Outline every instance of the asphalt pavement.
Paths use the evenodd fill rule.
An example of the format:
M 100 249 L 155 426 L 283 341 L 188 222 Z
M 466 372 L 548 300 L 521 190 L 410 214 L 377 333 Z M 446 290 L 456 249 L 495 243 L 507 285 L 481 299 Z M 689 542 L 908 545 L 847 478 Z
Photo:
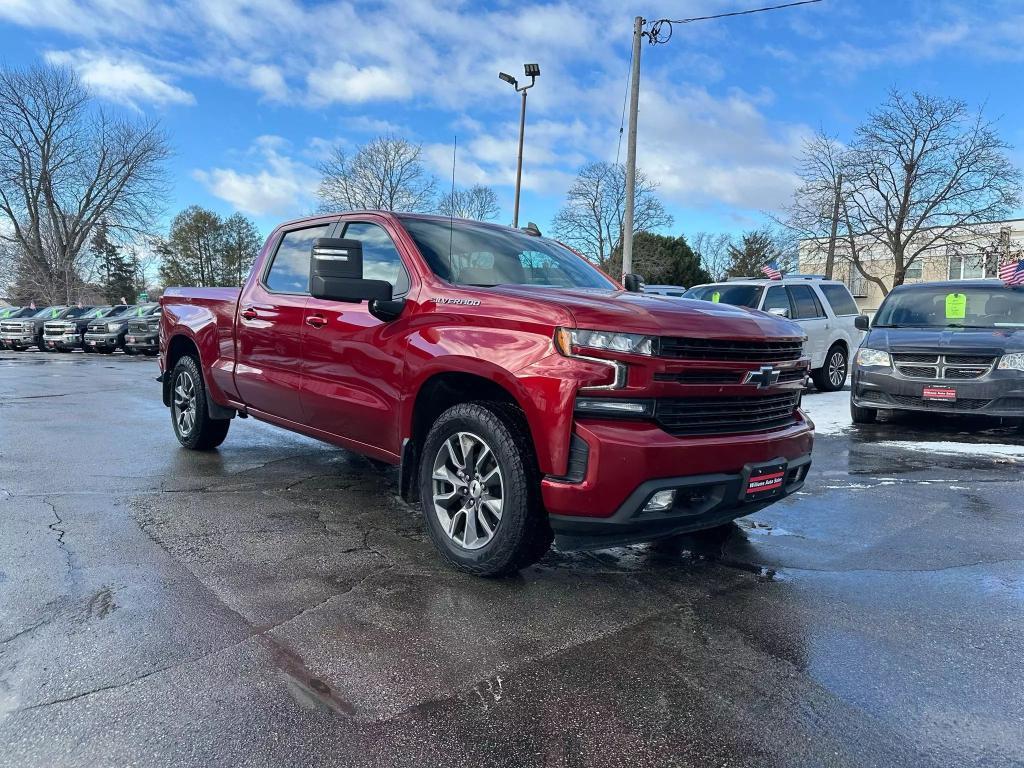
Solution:
M 436 558 L 418 514 L 397 497 L 397 474 L 354 455 L 250 420 L 236 420 L 222 449 L 204 455 L 180 449 L 160 401 L 155 360 L 118 356 L 0 352 L 0 766 L 240 765 L 459 766 L 1014 766 L 1024 765 L 1024 480 L 1024 435 L 1011 428 L 937 419 L 900 420 L 856 430 L 831 425 L 818 438 L 809 482 L 801 493 L 740 522 L 724 537 L 586 553 L 555 553 L 515 578 L 487 581 L 452 572 Z M 836 405 L 838 396 L 811 394 L 805 402 Z

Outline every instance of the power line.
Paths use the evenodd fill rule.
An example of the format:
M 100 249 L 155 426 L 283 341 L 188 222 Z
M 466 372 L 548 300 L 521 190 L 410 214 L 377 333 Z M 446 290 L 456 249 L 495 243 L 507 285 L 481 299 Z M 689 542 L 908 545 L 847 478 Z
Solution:
M 625 126 L 626 112 L 630 88 L 633 59 L 631 47 L 629 67 L 628 66 L 620 123 L 616 156 L 616 167 L 619 163 L 621 148 L 622 138 Z
M 778 5 L 712 15 L 679 19 L 661 19 L 651 22 L 651 28 L 647 36 L 651 44 L 665 44 L 672 38 L 673 24 L 686 24 L 695 22 L 747 15 L 764 12 L 778 10 L 821 2 L 821 0 L 800 0 Z M 667 34 L 663 34 L 661 29 L 667 25 Z

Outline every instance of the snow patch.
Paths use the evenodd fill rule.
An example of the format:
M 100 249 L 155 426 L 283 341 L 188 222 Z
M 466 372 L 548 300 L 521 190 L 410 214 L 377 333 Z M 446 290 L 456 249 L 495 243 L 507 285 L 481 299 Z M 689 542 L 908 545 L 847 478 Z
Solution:
M 824 435 L 839 434 L 848 430 L 853 426 L 850 415 L 850 391 L 841 391 L 826 393 L 805 394 L 801 403 L 801 407 L 810 417 L 814 423 L 817 434 Z
M 944 441 L 880 441 L 875 445 L 909 451 L 920 451 L 948 455 L 959 455 L 1006 459 L 1012 461 L 1024 461 L 1024 446 L 1020 445 L 984 443 L 964 443 Z

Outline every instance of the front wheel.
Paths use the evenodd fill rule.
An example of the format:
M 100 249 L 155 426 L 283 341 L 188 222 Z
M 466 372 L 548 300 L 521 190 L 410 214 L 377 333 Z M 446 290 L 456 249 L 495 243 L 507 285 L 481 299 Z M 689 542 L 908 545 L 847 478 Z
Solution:
M 187 356 L 180 358 L 173 370 L 171 380 L 171 411 L 172 423 L 176 436 L 182 446 L 195 450 L 210 450 L 220 445 L 226 438 L 230 424 L 230 419 L 214 419 L 209 416 L 207 405 L 207 398 L 199 365 L 194 358 Z
M 443 413 L 429 431 L 421 453 L 420 476 L 420 495 L 427 529 L 441 556 L 457 569 L 480 576 L 498 576 L 514 572 L 539 560 L 549 548 L 553 537 L 540 497 L 540 476 L 524 417 L 515 407 L 496 402 L 472 402 L 454 406 Z
M 872 424 L 876 422 L 878 412 L 877 409 L 866 408 L 855 405 L 851 399 L 850 407 L 851 419 L 854 424 Z
M 815 386 L 819 391 L 830 392 L 841 390 L 845 386 L 849 368 L 846 349 L 840 343 L 831 347 L 827 353 L 824 365 L 811 373 Z

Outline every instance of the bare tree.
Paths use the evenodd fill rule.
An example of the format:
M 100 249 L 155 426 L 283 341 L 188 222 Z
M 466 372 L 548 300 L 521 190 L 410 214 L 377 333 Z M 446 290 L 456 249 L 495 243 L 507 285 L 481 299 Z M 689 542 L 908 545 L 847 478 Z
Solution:
M 423 164 L 421 146 L 388 134 L 357 148 L 354 153 L 348 154 L 341 148 L 335 148 L 329 158 L 320 167 L 322 178 L 318 192 L 322 210 L 355 210 L 426 211 L 434 204 L 436 181 Z
M 497 197 L 492 188 L 481 184 L 477 184 L 467 189 L 457 190 L 444 194 L 438 202 L 438 209 L 440 213 L 446 216 L 487 221 L 497 218 L 500 210 L 497 201 Z
M 730 247 L 734 244 L 731 236 L 725 233 L 698 232 L 692 239 L 692 248 L 699 258 L 702 266 L 709 274 L 713 281 L 719 281 L 725 279 L 730 265 Z
M 626 187 L 624 165 L 604 162 L 597 162 L 583 166 L 568 191 L 566 204 L 557 213 L 553 221 L 553 231 L 557 237 L 578 250 L 601 267 L 605 267 L 622 236 Z M 672 225 L 673 219 L 654 193 L 657 185 L 638 169 L 636 173 L 634 225 L 635 232 L 654 230 Z
M 94 229 L 102 219 L 112 234 L 127 237 L 151 230 L 166 192 L 164 163 L 170 154 L 166 137 L 156 123 L 115 118 L 96 107 L 74 73 L 67 68 L 38 66 L 24 70 L 0 69 L 0 224 L 0 239 L 15 247 L 20 256 L 18 282 L 26 289 L 39 290 L 38 300 L 70 303 L 88 275 L 88 243 Z
M 803 181 L 785 220 L 790 229 L 806 232 L 820 250 L 831 220 L 838 173 L 842 173 L 838 228 L 844 247 L 836 256 L 849 260 L 856 270 L 885 294 L 904 281 L 908 269 L 929 253 L 950 246 L 961 247 L 984 238 L 984 224 L 1001 218 L 1020 204 L 1021 173 L 1008 159 L 1009 146 L 997 135 L 994 124 L 984 118 L 982 112 L 971 113 L 964 102 L 914 93 L 908 96 L 892 91 L 887 101 L 856 131 L 856 138 L 847 150 L 821 133 L 805 145 L 800 171 Z M 889 258 L 868 258 L 881 252 Z

